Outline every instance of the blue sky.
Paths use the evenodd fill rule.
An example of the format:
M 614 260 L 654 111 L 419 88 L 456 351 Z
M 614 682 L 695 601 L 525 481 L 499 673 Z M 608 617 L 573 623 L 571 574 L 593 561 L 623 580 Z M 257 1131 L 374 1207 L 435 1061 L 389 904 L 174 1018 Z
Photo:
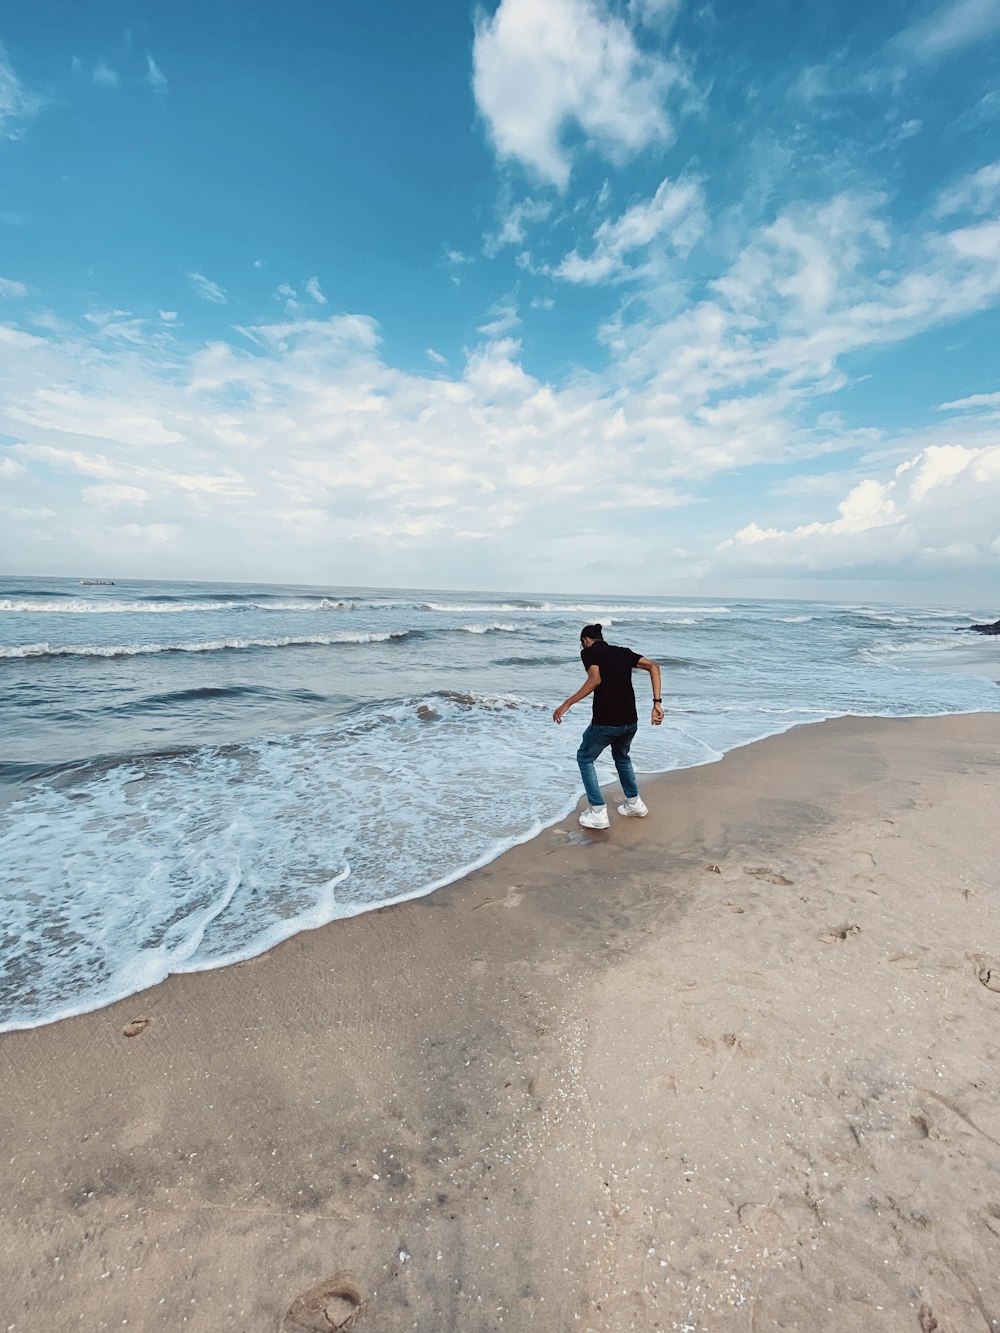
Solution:
M 498 4 L 176 3 L 39 1 L 0 8 L 0 564 L 7 572 L 571 591 L 995 600 L 1000 546 L 1000 0 L 690 3 L 678 0 L 503 0 Z

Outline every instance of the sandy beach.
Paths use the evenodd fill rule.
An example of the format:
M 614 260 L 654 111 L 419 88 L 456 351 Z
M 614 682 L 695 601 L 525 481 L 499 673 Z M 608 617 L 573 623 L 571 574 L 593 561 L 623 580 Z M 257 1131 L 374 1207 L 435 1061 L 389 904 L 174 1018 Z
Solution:
M 180 976 L 99 1012 L 2 1038 L 2 1329 L 10 1333 L 118 1329 L 261 1333 L 355 1327 L 362 1332 L 527 1330 L 850 1333 L 969 1333 L 1000 1329 L 1000 713 L 911 720 L 839 719 L 754 744 L 713 765 L 642 782 L 651 815 L 587 836 L 571 818 L 478 872 L 429 897 L 302 934 L 258 959 L 225 970 Z

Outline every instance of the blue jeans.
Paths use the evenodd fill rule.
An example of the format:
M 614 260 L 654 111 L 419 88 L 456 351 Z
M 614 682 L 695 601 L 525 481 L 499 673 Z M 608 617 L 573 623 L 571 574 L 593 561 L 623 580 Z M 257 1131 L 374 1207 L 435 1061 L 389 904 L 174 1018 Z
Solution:
M 592 724 L 585 731 L 576 756 L 590 806 L 604 805 L 605 801 L 598 784 L 594 762 L 609 745 L 626 799 L 632 799 L 638 795 L 638 788 L 629 754 L 630 747 L 637 730 L 637 723 L 622 726 L 608 726 Z

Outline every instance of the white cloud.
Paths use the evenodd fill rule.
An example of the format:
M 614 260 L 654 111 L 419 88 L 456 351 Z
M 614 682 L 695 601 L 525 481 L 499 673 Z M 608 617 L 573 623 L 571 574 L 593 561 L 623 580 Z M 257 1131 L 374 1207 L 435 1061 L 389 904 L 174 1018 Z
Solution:
M 0 477 L 2 477 L 10 479 L 26 472 L 25 467 L 12 458 L 5 457 L 0 459 Z
M 489 320 L 478 327 L 478 332 L 489 338 L 499 338 L 518 327 L 521 321 L 516 308 L 512 301 L 498 303 L 491 308 Z
M 898 43 L 907 54 L 919 60 L 931 60 L 958 50 L 989 36 L 1000 28 L 1000 0 L 949 0 L 930 16 L 911 25 L 900 36 Z
M 141 317 L 132 316 L 130 311 L 116 310 L 96 311 L 88 312 L 84 317 L 87 321 L 100 331 L 103 336 L 110 339 L 117 339 L 139 345 L 145 342 L 146 336 L 145 326 L 147 321 Z
M 426 355 L 434 364 L 443 366 L 447 364 L 447 358 L 429 346 L 426 350 Z
M 36 389 L 26 403 L 14 405 L 7 410 L 10 419 L 19 424 L 53 430 L 65 435 L 115 441 L 127 445 L 167 445 L 181 442 L 184 437 L 182 433 L 167 428 L 156 414 L 147 407 L 123 401 L 111 395 L 102 395 L 92 390 L 88 392 L 64 384 L 57 387 L 44 386 Z
M 473 90 L 498 156 L 519 161 L 547 182 L 564 189 L 571 172 L 570 150 L 565 141 L 567 130 L 579 129 L 589 145 L 616 161 L 625 160 L 653 142 L 670 142 L 674 132 L 663 103 L 669 90 L 684 81 L 681 68 L 667 58 L 641 50 L 625 21 L 611 10 L 604 0 L 502 0 L 492 17 L 481 15 L 475 25 Z
M 681 0 L 628 0 L 628 8 L 631 16 L 638 22 L 661 33 L 665 32 L 673 22 L 680 8 Z
M 696 182 L 664 179 L 651 199 L 635 204 L 616 220 L 603 222 L 595 232 L 593 253 L 583 258 L 574 249 L 552 273 L 569 282 L 591 284 L 617 279 L 629 273 L 629 256 L 658 242 L 680 254 L 687 253 L 702 233 L 706 224 L 701 186 Z
M 81 494 L 84 502 L 101 507 L 110 508 L 126 505 L 143 505 L 150 499 L 149 493 L 142 488 L 114 483 L 84 487 Z
M 177 320 L 178 312 L 174 311 L 162 310 L 162 309 L 158 311 L 159 318 L 165 323 L 173 323 Z
M 97 62 L 92 71 L 92 80 L 96 86 L 108 89 L 117 89 L 120 85 L 120 75 L 102 59 Z
M 494 257 L 499 251 L 508 246 L 520 246 L 524 241 L 528 225 L 541 221 L 548 217 L 552 210 L 552 205 L 546 201 L 526 198 L 515 205 L 502 208 L 503 218 L 498 229 L 484 238 L 484 252 L 487 257 Z
M 884 480 L 869 478 L 856 484 L 838 506 L 838 518 L 825 522 L 811 522 L 792 529 L 764 528 L 751 522 L 718 547 L 724 569 L 745 560 L 757 567 L 834 571 L 873 565 L 895 570 L 904 565 L 926 569 L 950 564 L 985 565 L 1000 564 L 1000 444 L 983 445 L 933 444 L 898 466 L 892 476 Z
M 327 305 L 327 299 L 321 290 L 318 278 L 314 276 L 309 279 L 306 284 L 306 291 L 318 305 Z
M 963 411 L 979 409 L 987 409 L 1000 408 L 1000 392 L 996 393 L 982 393 L 940 404 L 938 408 L 939 411 Z
M 11 299 L 21 299 L 26 295 L 27 289 L 24 283 L 11 279 L 0 277 L 0 298 Z
M 230 546 L 263 550 L 279 563 L 311 548 L 340 552 L 347 561 L 395 560 L 401 550 L 454 563 L 455 541 L 472 542 L 488 567 L 501 538 L 550 559 L 550 535 L 576 542 L 580 520 L 616 504 L 649 503 L 659 490 L 665 504 L 677 502 L 675 493 L 648 467 L 637 480 L 625 455 L 619 477 L 601 465 L 626 428 L 595 386 L 550 387 L 524 371 L 517 342 L 500 338 L 476 348 L 456 375 L 403 373 L 380 358 L 376 325 L 359 315 L 247 327 L 248 348 L 217 342 L 180 356 L 174 341 L 166 351 L 99 353 L 76 333 L 44 340 L 12 337 L 7 346 L 18 359 L 15 400 L 0 406 L 0 431 L 19 440 L 8 452 L 30 474 L 21 480 L 53 500 L 68 532 L 79 527 L 80 505 L 142 502 L 148 523 L 113 529 L 96 525 L 79 539 L 83 549 L 147 549 L 154 538 L 168 548 L 201 550 L 208 530 Z
M 168 97 L 169 87 L 167 79 L 151 55 L 146 54 L 146 81 L 156 95 L 161 98 Z
M 18 138 L 26 122 L 39 111 L 42 105 L 42 99 L 30 93 L 25 89 L 9 61 L 5 48 L 0 43 L 0 135 L 12 139 Z
M 942 191 L 938 198 L 936 209 L 938 216 L 946 216 L 959 212 L 966 211 L 976 214 L 984 214 L 994 209 L 1000 199 L 1000 160 L 985 166 Z
M 56 517 L 56 511 L 46 507 L 30 508 L 16 507 L 5 512 L 11 517 L 18 521 L 34 523 L 51 519 Z M 48 534 L 36 533 L 31 534 L 43 540 L 51 539 Z
M 224 292 L 219 286 L 204 275 L 198 272 L 192 272 L 189 276 L 196 294 L 204 299 L 213 303 L 227 303 L 227 298 Z
M 299 301 L 297 291 L 287 283 L 280 283 L 276 289 L 275 294 L 275 299 L 283 301 L 286 312 L 293 315 L 302 308 L 302 303 Z
M 900 124 L 896 132 L 895 139 L 896 142 L 901 142 L 913 137 L 921 132 L 923 128 L 923 121 L 919 119 L 914 118 L 907 120 Z
M 183 536 L 183 530 L 180 526 L 173 524 L 157 523 L 141 525 L 132 523 L 119 526 L 112 531 L 123 540 L 127 548 L 148 550 L 168 547 L 176 544 Z

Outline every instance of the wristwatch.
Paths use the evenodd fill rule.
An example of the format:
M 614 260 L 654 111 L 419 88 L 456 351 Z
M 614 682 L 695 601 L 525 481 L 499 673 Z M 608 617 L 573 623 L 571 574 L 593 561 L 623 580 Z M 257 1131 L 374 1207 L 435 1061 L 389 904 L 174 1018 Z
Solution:
M 655 698 L 651 701 L 655 704 L 657 704 L 662 703 L 662 699 L 660 698 Z

